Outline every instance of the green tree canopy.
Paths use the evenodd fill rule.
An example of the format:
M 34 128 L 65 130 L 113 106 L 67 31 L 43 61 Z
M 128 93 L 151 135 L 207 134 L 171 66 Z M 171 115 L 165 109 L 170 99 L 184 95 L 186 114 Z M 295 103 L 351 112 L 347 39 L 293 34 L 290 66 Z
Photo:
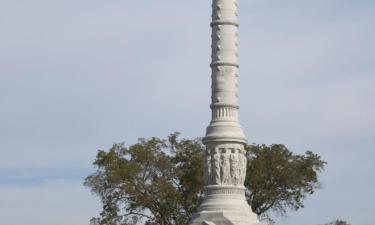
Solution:
M 136 225 L 140 224 L 155 225 L 181 225 L 186 224 L 203 199 L 203 152 L 205 148 L 200 139 L 178 139 L 178 133 L 174 133 L 166 139 L 153 138 L 149 139 L 140 139 L 136 144 L 126 147 L 124 143 L 116 144 L 108 151 L 99 150 L 95 162 L 96 171 L 85 179 L 85 185 L 90 188 L 92 192 L 101 198 L 104 207 L 97 221 L 103 225 Z M 307 195 L 312 194 L 319 185 L 317 173 L 322 171 L 326 163 L 317 155 L 307 151 L 305 155 L 295 155 L 283 145 L 277 144 L 268 146 L 255 144 L 246 146 L 248 158 L 247 174 L 245 184 L 247 191 L 247 199 L 254 212 L 260 215 L 266 216 L 267 212 L 274 211 L 284 214 L 289 210 L 297 210 L 303 206 L 303 201 Z

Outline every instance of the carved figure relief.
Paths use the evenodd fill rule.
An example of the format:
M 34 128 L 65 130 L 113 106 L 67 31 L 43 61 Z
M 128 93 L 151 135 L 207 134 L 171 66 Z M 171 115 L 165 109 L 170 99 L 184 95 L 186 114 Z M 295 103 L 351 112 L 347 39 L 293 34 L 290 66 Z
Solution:
M 226 153 L 225 148 L 221 156 L 221 166 L 222 164 L 221 170 L 222 184 L 226 184 L 225 185 L 231 184 L 230 166 L 230 161 L 229 157 L 231 157 L 227 154 Z
M 204 174 L 205 185 L 235 185 L 233 186 L 243 185 L 245 180 L 246 174 L 247 159 L 245 155 L 245 151 L 239 147 L 230 145 L 224 145 L 226 146 L 209 149 L 208 148 L 205 155 Z
M 221 184 L 221 179 L 220 172 L 221 166 L 220 157 L 220 153 L 218 149 L 216 149 L 214 155 L 212 157 L 212 178 L 213 184 Z
M 241 175 L 241 179 L 240 183 L 243 184 L 244 184 L 246 176 L 247 163 L 247 159 L 245 153 L 245 151 L 243 151 L 241 155 L 240 153 L 240 161 Z
M 232 184 L 234 185 L 238 185 L 240 181 L 240 171 L 239 158 L 238 154 L 237 154 L 235 149 L 231 149 L 230 161 L 231 167 L 230 171 L 231 173 Z
M 208 185 L 212 179 L 211 176 L 212 178 L 212 173 L 211 160 L 211 156 L 210 151 L 211 150 L 207 149 L 206 156 L 205 156 L 204 173 L 204 179 L 205 185 Z

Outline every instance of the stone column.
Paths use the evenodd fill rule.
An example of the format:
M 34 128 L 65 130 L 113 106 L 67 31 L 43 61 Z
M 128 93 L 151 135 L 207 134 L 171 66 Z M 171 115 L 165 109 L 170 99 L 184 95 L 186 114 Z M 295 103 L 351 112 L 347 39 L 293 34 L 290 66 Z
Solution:
M 206 147 L 205 158 L 204 163 L 205 197 L 204 201 L 189 223 L 191 225 L 252 225 L 259 224 L 256 214 L 253 213 L 245 198 L 245 191 L 244 182 L 246 174 L 246 167 L 247 159 L 245 155 L 244 145 L 248 142 L 239 123 L 238 114 L 239 109 L 238 96 L 238 23 L 237 0 L 213 0 L 212 9 L 213 9 L 211 26 L 212 28 L 212 61 L 211 65 L 212 71 L 212 95 L 211 100 L 212 119 L 207 129 L 207 133 L 203 140 Z

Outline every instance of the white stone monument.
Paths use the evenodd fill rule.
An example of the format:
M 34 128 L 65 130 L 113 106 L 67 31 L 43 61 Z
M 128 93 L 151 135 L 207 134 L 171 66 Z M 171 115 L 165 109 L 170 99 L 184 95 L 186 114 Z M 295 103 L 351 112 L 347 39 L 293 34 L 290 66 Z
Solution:
M 238 114 L 239 109 L 238 98 L 238 25 L 237 0 L 213 0 L 212 6 L 213 10 L 211 27 L 212 27 L 212 102 L 211 106 L 212 112 L 212 119 L 203 141 L 206 147 L 204 164 L 205 198 L 198 211 L 189 222 L 189 225 L 261 225 L 256 215 L 246 201 L 245 194 L 244 179 L 245 181 L 247 159 L 245 155 L 244 145 L 248 142 L 239 123 Z

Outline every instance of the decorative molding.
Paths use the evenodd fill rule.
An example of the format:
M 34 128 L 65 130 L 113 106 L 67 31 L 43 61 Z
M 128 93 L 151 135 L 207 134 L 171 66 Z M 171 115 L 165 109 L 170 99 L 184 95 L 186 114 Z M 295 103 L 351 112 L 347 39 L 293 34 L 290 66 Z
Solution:
M 229 189 L 226 188 L 222 189 L 206 189 L 205 192 L 206 195 L 214 195 L 218 194 L 231 195 L 243 195 L 245 194 L 245 190 L 243 189 Z
M 216 20 L 212 22 L 211 21 L 210 26 L 213 27 L 219 25 L 232 25 L 238 27 L 239 27 L 239 23 L 234 21 L 226 21 L 220 20 Z
M 219 61 L 215 61 L 210 64 L 211 67 L 224 66 L 233 66 L 238 68 L 239 66 L 240 65 L 236 62 L 229 62 Z

